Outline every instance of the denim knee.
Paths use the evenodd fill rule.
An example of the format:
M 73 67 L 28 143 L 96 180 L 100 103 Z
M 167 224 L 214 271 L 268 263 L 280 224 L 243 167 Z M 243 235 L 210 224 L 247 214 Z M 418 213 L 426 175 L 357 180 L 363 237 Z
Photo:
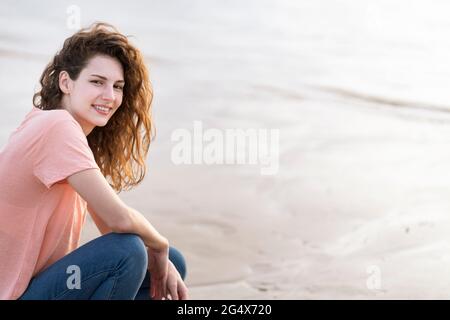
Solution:
M 125 261 L 128 266 L 128 268 L 131 267 L 137 272 L 145 275 L 148 265 L 148 259 L 147 250 L 144 243 L 140 237 L 136 234 L 124 233 L 110 233 L 108 235 L 110 239 L 108 239 L 111 243 L 112 251 L 116 252 L 119 256 L 120 260 Z
M 128 265 L 133 265 L 138 271 L 142 271 L 144 276 L 148 267 L 148 259 L 147 250 L 143 241 L 138 235 L 126 233 L 110 233 L 108 236 L 112 246 L 119 253 L 120 257 L 126 259 Z M 186 278 L 187 268 L 185 259 L 181 252 L 173 247 L 169 247 L 169 258 L 172 262 L 180 274 L 183 280 Z

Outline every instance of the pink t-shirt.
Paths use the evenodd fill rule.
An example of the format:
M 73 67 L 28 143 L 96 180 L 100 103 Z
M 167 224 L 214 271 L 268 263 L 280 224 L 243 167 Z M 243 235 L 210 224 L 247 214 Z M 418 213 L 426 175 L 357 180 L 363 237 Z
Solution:
M 43 110 L 33 107 L 19 126 L 10 136 L 5 147 L 0 152 L 0 299 L 16 299 L 22 295 L 33 276 L 78 247 L 81 231 L 85 218 L 87 204 L 67 182 L 66 178 L 77 172 L 89 169 L 99 169 L 81 127 L 67 110 Z

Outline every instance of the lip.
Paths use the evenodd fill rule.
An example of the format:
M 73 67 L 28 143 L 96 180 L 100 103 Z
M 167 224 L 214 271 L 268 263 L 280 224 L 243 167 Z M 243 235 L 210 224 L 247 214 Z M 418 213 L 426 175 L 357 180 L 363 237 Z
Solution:
M 108 112 L 104 112 L 99 110 L 94 107 L 94 105 L 91 105 L 94 110 L 98 113 L 102 115 L 109 115 L 111 112 L 112 108 L 111 107 L 103 106 L 105 105 L 95 104 L 102 107 L 108 108 L 109 110 Z

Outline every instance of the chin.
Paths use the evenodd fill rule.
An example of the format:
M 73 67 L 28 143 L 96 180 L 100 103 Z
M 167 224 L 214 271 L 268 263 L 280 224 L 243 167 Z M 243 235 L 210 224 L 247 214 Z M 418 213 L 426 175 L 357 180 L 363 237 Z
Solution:
M 98 123 L 94 126 L 99 127 L 103 127 L 107 125 L 108 121 L 106 121 L 104 122 Z

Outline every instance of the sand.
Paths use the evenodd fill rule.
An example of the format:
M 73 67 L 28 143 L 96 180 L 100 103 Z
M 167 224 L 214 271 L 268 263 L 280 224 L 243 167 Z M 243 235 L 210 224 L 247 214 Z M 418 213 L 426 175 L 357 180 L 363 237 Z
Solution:
M 281 134 L 287 147 L 280 153 L 280 174 L 263 178 L 253 166 L 229 167 L 173 166 L 155 161 L 148 179 L 134 191 L 124 195 L 125 201 L 146 215 L 186 256 L 189 268 L 187 283 L 194 299 L 347 299 L 447 298 L 448 264 L 448 237 L 450 204 L 446 199 L 450 174 L 448 161 L 450 153 L 446 148 L 450 131 L 448 117 L 415 110 L 398 110 L 394 107 L 359 101 L 354 102 L 304 87 L 299 93 L 306 97 L 303 101 L 289 101 L 301 109 L 301 119 L 293 119 L 292 130 L 288 124 Z M 340 119 L 351 119 L 351 126 Z

